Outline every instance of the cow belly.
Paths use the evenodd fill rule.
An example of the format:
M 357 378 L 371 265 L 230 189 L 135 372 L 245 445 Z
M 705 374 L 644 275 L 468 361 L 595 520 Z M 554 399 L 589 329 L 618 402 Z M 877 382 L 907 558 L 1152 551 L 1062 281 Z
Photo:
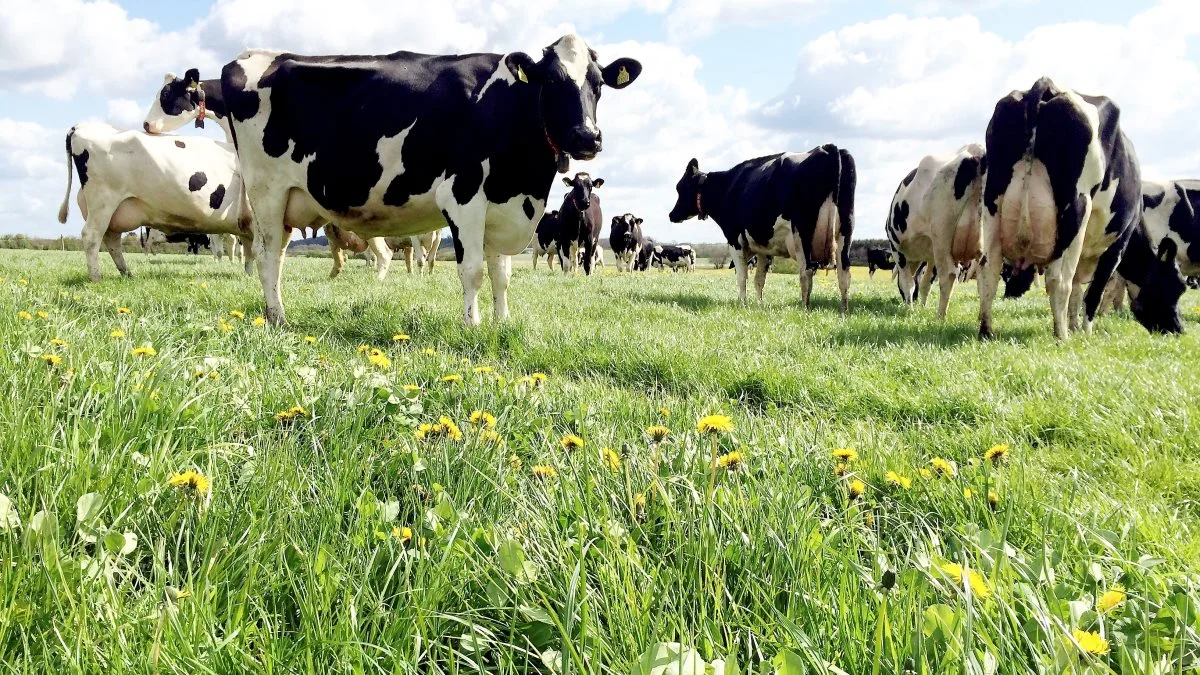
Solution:
M 207 217 L 203 214 L 183 214 L 154 207 L 143 200 L 135 197 L 131 197 L 122 201 L 113 213 L 108 226 L 108 230 L 123 233 L 133 231 L 140 227 L 148 225 L 156 229 L 171 233 L 238 234 L 237 221 L 226 221 L 218 217 Z
M 484 235 L 485 252 L 507 255 L 517 255 L 526 249 L 535 234 L 536 225 L 540 220 L 545 208 L 545 202 L 525 195 L 519 195 L 502 204 L 490 204 L 487 211 Z M 525 204 L 527 200 L 533 205 L 532 217 L 526 213 Z
M 952 258 L 955 263 L 963 264 L 968 263 L 978 258 L 981 252 L 980 216 L 978 208 L 972 208 L 968 207 L 962 212 L 954 229 L 952 241 L 950 249 Z
M 752 254 L 771 256 L 788 256 L 792 255 L 791 251 L 793 239 L 792 222 L 779 216 L 775 222 L 769 239 L 764 242 L 756 240 L 748 232 L 743 235 L 745 247 Z
M 371 202 L 366 207 L 354 208 L 344 214 L 329 214 L 333 222 L 364 237 L 418 236 L 446 227 L 446 220 L 436 202 L 435 197 L 436 186 L 441 183 L 435 182 L 435 186 L 427 192 L 410 197 L 402 206 L 387 206 Z
M 1023 161 L 1015 167 L 1013 177 L 1001 200 L 998 220 L 1001 249 L 1005 259 L 1042 265 L 1051 263 L 1057 237 L 1057 225 L 1056 208 L 1049 176 L 1045 166 L 1040 160 L 1034 159 L 1028 171 Z

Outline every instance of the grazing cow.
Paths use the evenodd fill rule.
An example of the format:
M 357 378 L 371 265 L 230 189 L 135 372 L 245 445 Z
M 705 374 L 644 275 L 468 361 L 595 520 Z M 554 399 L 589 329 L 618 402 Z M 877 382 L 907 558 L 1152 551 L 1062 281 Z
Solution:
M 611 221 L 609 241 L 616 260 L 617 271 L 633 271 L 633 264 L 641 251 L 643 240 L 642 226 L 643 219 L 628 213 L 621 216 L 615 217 Z
M 634 261 L 633 267 L 634 271 L 648 271 L 655 261 L 655 251 L 659 245 L 651 239 L 645 239 Z
M 198 234 L 177 234 L 167 236 L 167 241 L 173 243 L 187 243 L 187 254 L 199 255 L 201 247 L 211 249 L 211 243 L 208 235 Z
M 677 224 L 695 216 L 702 220 L 710 216 L 720 227 L 731 249 L 736 268 L 739 297 L 743 303 L 746 298 L 747 257 L 754 254 L 769 257 L 786 255 L 795 259 L 798 266 L 804 305 L 809 307 L 814 273 L 818 267 L 836 262 L 843 313 L 849 310 L 849 252 L 853 230 L 853 212 L 856 175 L 854 160 L 848 152 L 833 145 L 824 145 L 805 153 L 782 153 L 746 161 L 726 171 L 701 173 L 697 159 L 691 160 L 676 187 L 678 199 L 670 214 L 671 221 Z M 755 281 L 760 303 L 768 265 L 761 265 L 756 272 Z
M 979 279 L 980 299 L 980 337 L 993 336 L 992 309 L 1003 263 L 1011 261 L 1018 272 L 1030 265 L 1045 266 L 1055 337 L 1066 340 L 1069 330 L 1080 328 L 1080 307 L 1084 306 L 1082 329 L 1090 332 L 1101 297 L 1135 230 L 1140 228 L 1141 194 L 1140 169 L 1131 143 L 1120 128 L 1118 107 L 1106 97 L 1081 95 L 1042 77 L 1028 91 L 1014 91 L 997 103 L 986 133 L 987 168 L 981 213 L 982 269 Z M 1138 317 L 1151 330 L 1163 328 L 1158 322 Z M 1161 306 L 1156 301 L 1146 314 L 1158 314 Z M 1090 283 L 1085 300 L 1082 286 Z
M 570 158 L 588 161 L 602 150 L 602 135 L 595 119 L 601 86 L 623 89 L 637 79 L 642 65 L 625 57 L 602 67 L 591 49 L 576 35 L 566 35 L 544 50 L 537 60 L 524 53 L 435 56 L 403 52 L 379 56 L 306 56 L 269 50 L 248 50 L 223 68 L 219 89 L 202 82 L 208 112 L 229 115 L 255 221 L 267 320 L 278 325 L 285 321 L 280 282 L 288 229 L 327 222 L 364 236 L 411 236 L 450 226 L 464 294 L 464 322 L 479 325 L 478 295 L 487 259 L 497 321 L 507 318 L 511 256 L 525 249 L 545 208 L 553 175 L 567 172 Z
M 871 248 L 867 252 L 867 257 L 869 272 L 869 277 L 873 279 L 873 276 L 877 269 L 881 269 L 889 271 L 894 270 L 896 266 L 890 251 L 886 249 Z
M 242 206 L 242 185 L 232 145 L 196 136 L 185 139 L 148 135 L 132 131 L 120 131 L 103 123 L 84 123 L 74 126 L 66 136 L 68 178 L 67 193 L 57 215 L 61 224 L 66 222 L 74 167 L 80 182 L 77 201 L 85 222 L 81 235 L 91 281 L 100 281 L 99 250 L 102 242 L 122 275 L 130 275 L 122 251 L 121 235 L 147 225 L 168 234 L 230 234 L 250 242 L 249 214 Z M 247 256 L 246 272 L 251 273 L 252 256 Z
M 535 232 L 533 258 L 533 269 L 536 269 L 538 259 L 545 254 L 547 260 L 548 269 L 553 269 L 553 262 L 557 254 L 557 238 L 559 231 L 559 210 L 545 212 L 541 218 Z
M 897 278 L 901 296 L 909 305 L 918 294 L 922 306 L 926 301 L 934 274 L 928 273 L 918 282 L 911 270 L 927 262 L 935 268 L 940 285 L 938 316 L 944 319 L 958 274 L 958 266 L 966 268 L 980 256 L 979 206 L 985 160 L 983 147 L 977 144 L 962 146 L 954 155 L 927 156 L 901 182 L 893 198 L 886 225 L 887 236 L 897 268 Z M 914 293 L 914 283 L 920 294 Z
M 1006 263 L 1001 272 L 1001 277 L 1005 283 L 1005 289 L 1003 297 L 1007 299 L 1012 299 L 1021 297 L 1027 293 L 1037 280 L 1038 268 L 1032 265 L 1027 266 L 1023 269 L 1018 271 L 1011 265 Z
M 415 262 L 418 273 L 423 272 L 432 273 L 436 259 L 437 250 L 440 243 L 440 230 L 420 236 L 408 237 L 393 237 L 385 238 L 385 243 L 390 250 L 394 252 L 399 251 L 403 252 L 407 270 L 411 275 Z
M 556 238 L 559 263 L 564 273 L 574 271 L 576 264 L 582 264 L 586 275 L 591 274 L 602 225 L 602 213 L 599 196 L 592 192 L 604 184 L 604 178 L 593 178 L 585 172 L 579 172 L 572 178 L 563 177 L 562 182 L 570 188 L 559 211 L 559 233 Z
M 324 229 L 333 259 L 333 267 L 329 276 L 330 280 L 337 277 L 344 268 L 348 254 L 366 254 L 367 264 L 375 266 L 377 280 L 383 280 L 389 271 L 392 253 L 382 237 L 363 238 L 355 233 L 332 224 L 325 224 Z
M 655 265 L 663 269 L 669 268 L 673 271 L 694 271 L 695 267 L 696 254 L 690 245 L 654 245 L 651 265 Z

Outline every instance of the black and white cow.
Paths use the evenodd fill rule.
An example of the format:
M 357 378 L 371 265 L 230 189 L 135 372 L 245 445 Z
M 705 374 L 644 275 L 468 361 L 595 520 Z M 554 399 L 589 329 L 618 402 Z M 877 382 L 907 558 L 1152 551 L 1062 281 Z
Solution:
M 59 223 L 66 223 L 74 169 L 81 185 L 76 199 L 85 221 L 81 235 L 91 282 L 100 280 L 99 250 L 102 243 L 122 275 L 129 275 L 121 243 L 121 235 L 147 225 L 168 234 L 225 234 L 237 236 L 248 243 L 251 239 L 249 217 L 242 205 L 242 186 L 234 150 L 229 144 L 199 137 L 179 138 L 152 136 L 133 131 L 120 131 L 106 124 L 88 122 L 74 126 L 66 136 L 68 179 L 66 196 L 58 212 Z M 251 273 L 253 256 L 246 256 L 246 274 Z
M 1069 330 L 1080 328 L 1080 308 L 1084 310 L 1082 329 L 1089 332 L 1105 289 L 1139 223 L 1142 204 L 1140 170 L 1133 147 L 1120 128 L 1118 107 L 1106 97 L 1082 95 L 1042 77 L 1029 90 L 1012 92 L 997 103 L 986 136 L 987 167 L 981 212 L 982 268 L 979 278 L 981 338 L 993 335 L 992 310 L 1003 262 L 1012 262 L 1019 273 L 1028 265 L 1045 266 L 1045 284 L 1050 297 L 1055 337 L 1066 340 Z M 1138 321 L 1151 330 L 1179 330 L 1163 320 L 1165 298 L 1155 298 Z M 1090 282 L 1085 299 L 1082 287 Z
M 591 275 L 602 226 L 602 212 L 599 196 L 592 191 L 604 185 L 604 178 L 592 178 L 587 172 L 579 172 L 572 178 L 563 177 L 562 181 L 569 189 L 559 210 L 559 233 L 556 238 L 557 250 L 560 266 L 564 273 L 573 271 L 576 265 L 582 265 L 586 274 Z
M 536 269 L 538 260 L 542 255 L 546 256 L 548 269 L 552 270 L 555 257 L 557 256 L 557 239 L 559 232 L 559 210 L 552 210 L 543 214 L 537 226 L 533 243 L 533 269 Z
M 867 259 L 869 272 L 869 276 L 873 278 L 874 273 L 879 269 L 890 271 L 896 268 L 895 262 L 890 251 L 886 249 L 872 248 L 867 250 Z
M 633 271 L 633 264 L 636 260 L 642 247 L 643 240 L 642 225 L 643 219 L 629 213 L 612 218 L 609 240 L 616 262 L 617 271 Z
M 727 171 L 701 172 L 697 159 L 692 159 L 676 187 L 678 199 L 670 214 L 671 221 L 678 223 L 693 217 L 704 219 L 710 216 L 720 227 L 731 248 L 737 274 L 739 298 L 745 303 L 747 270 L 745 262 L 749 256 L 789 256 L 797 261 L 804 304 L 809 307 L 814 271 L 821 266 L 836 262 L 843 313 L 849 309 L 849 252 L 853 230 L 853 214 L 856 173 L 854 160 L 848 152 L 833 145 L 823 145 L 805 153 L 782 153 L 745 161 Z M 758 297 L 761 303 L 768 265 L 760 265 L 755 276 Z
M 367 237 L 419 235 L 449 225 L 464 291 L 464 321 L 469 325 L 480 324 L 478 296 L 487 259 L 497 320 L 508 316 L 507 288 L 511 274 L 511 256 L 526 249 L 545 208 L 554 172 L 566 172 L 570 158 L 587 161 L 602 151 L 602 136 L 595 117 L 602 86 L 623 89 L 639 77 L 641 64 L 625 57 L 601 67 L 595 54 L 578 35 L 566 35 L 542 51 L 538 60 L 523 53 L 439 56 L 402 52 L 378 56 L 307 56 L 268 50 L 248 50 L 223 68 L 219 94 L 205 86 L 206 111 L 229 116 L 253 214 L 268 321 L 278 324 L 285 320 L 280 288 L 283 254 L 289 229 L 327 222 Z
M 633 271 L 648 271 L 651 267 L 655 260 L 655 249 L 659 246 L 653 239 L 645 238 L 634 262 L 633 267 Z
M 431 274 L 434 269 L 437 251 L 440 244 L 440 230 L 416 237 L 404 237 L 386 238 L 384 242 L 392 253 L 401 252 L 404 258 L 407 270 L 410 274 L 413 272 L 414 262 L 418 273 L 425 272 Z
M 665 269 L 670 268 L 673 272 L 684 271 L 690 272 L 695 270 L 696 253 L 690 245 L 656 245 L 652 247 L 651 265 Z
M 912 271 L 925 263 L 932 265 L 940 282 L 938 316 L 944 319 L 960 268 L 967 269 L 980 255 L 979 208 L 985 161 L 984 147 L 970 143 L 952 154 L 927 156 L 901 182 L 893 198 L 886 225 L 886 232 L 897 269 L 897 281 L 902 299 L 910 305 L 916 297 L 925 305 L 934 276 L 931 271 L 918 279 Z M 914 294 L 914 285 L 920 290 Z

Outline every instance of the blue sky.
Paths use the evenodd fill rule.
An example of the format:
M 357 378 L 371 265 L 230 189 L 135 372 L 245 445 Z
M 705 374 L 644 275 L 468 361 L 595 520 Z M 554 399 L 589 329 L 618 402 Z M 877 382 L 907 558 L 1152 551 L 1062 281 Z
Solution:
M 0 233 L 76 234 L 81 224 L 76 208 L 66 227 L 53 218 L 63 194 L 62 134 L 75 122 L 96 118 L 123 128 L 137 128 L 164 72 L 197 66 L 210 75 L 245 46 L 280 47 L 308 53 L 416 51 L 535 51 L 568 30 L 578 31 L 606 60 L 627 54 L 643 60 L 647 71 L 634 87 L 605 96 L 599 113 L 607 150 L 587 169 L 606 178 L 605 210 L 645 216 L 651 234 L 665 240 L 717 241 L 719 233 L 711 223 L 670 226 L 664 215 L 674 201 L 673 184 L 691 155 L 713 170 L 751 156 L 833 142 L 849 149 L 859 162 L 858 237 L 879 237 L 893 186 L 923 155 L 951 151 L 964 143 L 981 141 L 989 111 L 999 97 L 1045 73 L 1084 92 L 1109 94 L 1125 109 L 1124 122 L 1150 177 L 1200 176 L 1200 68 L 1200 1 L 1090 2 L 1071 0 L 608 0 L 601 4 L 576 0 L 448 0 L 435 4 L 374 0 L 223 0 L 219 2 L 132 0 L 0 0 Z

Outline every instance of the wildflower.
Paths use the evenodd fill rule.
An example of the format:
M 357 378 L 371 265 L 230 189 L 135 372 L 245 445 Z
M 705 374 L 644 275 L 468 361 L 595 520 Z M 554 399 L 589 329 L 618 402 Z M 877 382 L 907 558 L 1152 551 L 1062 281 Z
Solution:
M 382 370 L 388 370 L 391 366 L 391 361 L 383 352 L 377 349 L 372 349 L 368 355 L 368 361 L 373 365 Z
M 110 338 L 123 338 L 126 336 L 126 332 L 122 329 L 118 328 L 110 331 Z
M 723 415 L 708 415 L 697 420 L 697 429 L 700 433 L 713 434 L 728 433 L 734 431 L 734 423 L 730 417 Z
M 67 342 L 61 339 L 57 338 L 53 338 L 48 342 L 53 346 L 64 348 L 66 348 L 69 346 Z
M 496 426 L 496 417 L 488 412 L 480 410 L 475 410 L 470 414 L 469 421 L 473 424 L 491 429 Z
M 932 468 L 935 474 L 939 477 L 954 477 L 955 473 L 955 468 L 950 462 L 940 457 L 935 457 L 931 462 Z
M 546 374 L 539 372 L 534 372 L 529 376 L 531 380 L 535 387 L 540 387 L 544 386 L 548 379 L 548 377 Z
M 371 347 L 365 344 L 361 344 L 356 350 L 356 354 L 362 354 L 370 351 Z
M 1086 631 L 1076 628 L 1073 632 L 1073 637 L 1076 644 L 1086 653 L 1094 655 L 1099 655 L 1108 654 L 1110 650 L 1109 642 L 1101 637 L 1099 633 Z
M 576 435 L 568 434 L 563 436 L 560 442 L 561 445 L 564 450 L 571 451 L 583 447 L 584 443 L 583 439 Z
M 415 385 L 409 384 L 402 387 L 404 391 L 409 394 L 416 394 L 421 391 L 421 387 Z
M 22 310 L 17 313 L 18 319 L 28 321 L 33 319 L 32 314 L 27 311 Z
M 910 489 L 912 484 L 912 479 L 902 475 L 894 471 L 890 471 L 884 476 L 887 482 L 903 489 Z
M 546 465 L 534 465 L 531 469 L 532 475 L 536 478 L 542 479 L 544 480 L 553 478 L 557 476 L 557 471 L 552 466 Z
M 1008 458 L 1010 450 L 1009 446 L 1005 444 L 993 445 L 985 454 L 983 459 L 990 461 L 994 465 L 999 465 L 1005 463 Z
M 1000 498 L 997 492 L 989 490 L 987 494 L 987 500 L 989 505 L 993 510 L 997 508 Z
M 601 449 L 600 454 L 602 461 L 608 469 L 614 472 L 618 471 L 621 466 L 621 458 L 619 454 L 609 448 L 606 447 Z
M 276 413 L 275 417 L 277 421 L 282 422 L 292 421 L 307 414 L 307 412 L 301 405 L 296 405 L 289 409 L 282 411 Z
M 462 382 L 462 376 L 458 374 L 450 374 L 441 378 L 442 383 L 455 384 Z
M 968 488 L 964 490 L 964 498 L 968 499 L 972 499 L 974 495 L 972 490 Z
M 494 368 L 487 366 L 474 367 L 473 372 L 480 375 L 489 374 L 494 372 Z
M 154 389 L 149 396 L 150 400 L 155 401 L 160 398 L 160 390 Z
M 48 319 L 49 315 L 48 312 L 44 311 L 38 311 L 36 314 L 39 319 Z
M 245 318 L 245 314 L 242 312 L 237 310 L 233 310 L 229 313 L 232 318 L 240 320 Z
M 436 356 L 436 351 L 431 348 L 427 348 L 422 351 L 423 355 L 431 357 Z
M 253 321 L 253 325 L 257 327 L 261 327 L 266 325 L 266 321 L 264 317 L 258 315 Z
M 515 454 L 510 454 L 507 461 L 510 468 L 514 471 L 519 471 L 522 466 L 522 462 L 520 458 Z
M 919 474 L 923 479 L 927 480 L 932 479 L 933 475 L 932 471 L 928 468 L 921 467 L 919 470 Z
M 201 282 L 199 285 L 201 289 L 206 289 L 208 288 L 208 284 L 205 282 Z
M 1116 584 L 1099 598 L 1096 605 L 1097 611 L 1101 614 L 1107 613 L 1117 608 L 1123 604 L 1126 599 L 1125 589 L 1120 584 Z
M 23 286 L 27 286 L 29 282 L 28 281 L 28 280 L 24 278 L 20 278 L 17 282 Z
M 224 320 L 220 318 L 218 322 L 218 327 L 222 332 L 227 333 L 231 332 L 233 330 L 233 326 Z
M 116 312 L 120 315 L 128 315 L 132 313 L 130 309 L 126 307 L 118 307 Z
M 665 419 L 670 419 L 671 413 L 669 409 L 665 407 L 660 407 L 658 410 L 658 414 Z
M 304 341 L 309 344 L 316 344 L 318 339 L 314 336 L 305 336 Z
M 967 579 L 973 594 L 981 599 L 985 599 L 990 596 L 991 590 L 982 576 L 977 572 L 973 570 L 965 571 L 962 566 L 954 563 L 945 563 L 940 566 L 940 570 L 947 576 L 960 588 L 963 586 L 964 571 L 966 573 Z
M 839 448 L 832 451 L 832 457 L 847 464 L 852 463 L 858 460 L 858 454 L 855 450 L 847 448 Z
M 718 458 L 716 463 L 718 467 L 732 470 L 736 469 L 744 463 L 745 457 L 741 451 L 733 451 Z
M 410 340 L 410 336 L 402 333 L 397 334 L 393 335 L 392 340 L 395 342 L 399 342 L 406 341 Z
M 505 445 L 505 442 L 498 432 L 493 429 L 483 429 L 479 435 L 479 439 L 483 442 L 501 446 Z
M 391 534 L 392 537 L 399 540 L 403 544 L 410 543 L 414 535 L 410 527 L 405 526 L 403 527 L 393 527 Z
M 633 506 L 639 513 L 645 510 L 647 502 L 645 494 L 641 493 L 636 493 L 633 497 Z
M 62 364 L 62 358 L 56 355 L 47 353 L 40 354 L 40 359 L 46 363 L 51 366 L 56 366 Z
M 435 440 L 443 436 L 455 441 L 461 441 L 463 436 L 461 431 L 451 418 L 443 415 L 436 424 L 425 423 L 420 425 L 414 435 L 415 439 L 419 441 L 430 440 Z
M 654 425 L 647 428 L 646 431 L 647 435 L 656 443 L 662 442 L 670 433 L 670 429 L 663 425 Z
M 137 347 L 132 350 L 132 354 L 135 356 L 156 356 L 157 352 L 152 346 L 145 345 Z
M 861 481 L 856 479 L 849 482 L 849 492 L 851 500 L 855 500 L 862 496 L 866 491 L 866 485 Z
M 173 474 L 168 480 L 168 485 L 183 490 L 188 496 L 197 497 L 204 497 L 208 495 L 211 489 L 211 479 L 196 470 L 190 469 L 184 472 Z
M 848 468 L 845 463 L 838 463 L 834 469 L 834 474 L 838 477 L 842 477 L 846 475 Z

